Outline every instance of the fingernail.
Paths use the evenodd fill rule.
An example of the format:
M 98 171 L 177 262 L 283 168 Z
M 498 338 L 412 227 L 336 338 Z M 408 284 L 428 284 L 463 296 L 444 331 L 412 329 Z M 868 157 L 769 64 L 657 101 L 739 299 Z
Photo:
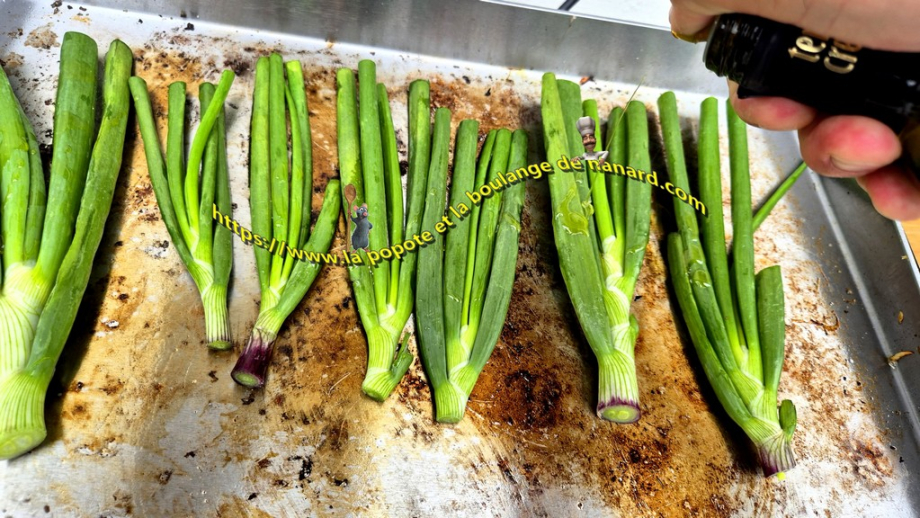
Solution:
M 708 27 L 695 34 L 690 35 L 682 33 L 677 32 L 673 30 L 671 32 L 672 36 L 680 40 L 692 43 L 697 43 L 702 42 L 707 40 L 710 32 Z
M 872 165 L 849 161 L 833 157 L 830 157 L 831 164 L 836 168 L 842 171 L 855 173 L 868 171 L 873 169 L 876 167 Z

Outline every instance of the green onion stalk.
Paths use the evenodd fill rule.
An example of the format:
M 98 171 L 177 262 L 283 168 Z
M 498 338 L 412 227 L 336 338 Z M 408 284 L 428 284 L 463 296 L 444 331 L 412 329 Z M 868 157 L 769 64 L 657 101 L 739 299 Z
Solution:
M 39 445 L 47 435 L 44 419 L 45 397 L 56 365 L 75 320 L 92 268 L 93 260 L 101 240 L 121 165 L 130 104 L 128 85 L 133 59 L 130 49 L 121 41 L 113 41 L 105 58 L 102 119 L 97 133 L 95 127 L 98 56 L 97 44 L 86 35 L 69 31 L 63 38 L 54 117 L 53 155 L 47 186 L 34 132 L 15 96 L 5 73 L 0 68 L 0 237 L 2 241 L 2 291 L 0 295 L 0 460 L 16 457 Z
M 785 336 L 783 283 L 779 266 L 773 265 L 755 273 L 753 235 L 755 229 L 805 168 L 801 167 L 774 194 L 755 218 L 752 208 L 746 126 L 727 104 L 731 189 L 732 249 L 730 258 L 726 246 L 722 207 L 722 189 L 719 156 L 718 103 L 713 97 L 702 102 L 698 146 L 699 198 L 710 211 L 698 219 L 692 206 L 675 199 L 674 205 L 679 231 L 668 235 L 668 263 L 679 305 L 702 366 L 720 402 L 732 420 L 742 428 L 755 445 L 760 463 L 766 476 L 780 475 L 795 466 L 792 443 L 797 418 L 794 405 L 787 399 L 778 405 L 777 392 L 783 364 Z M 660 118 L 671 181 L 678 188 L 690 192 L 675 96 L 671 91 L 659 97 Z
M 199 290 L 205 315 L 205 337 L 209 348 L 223 351 L 232 347 L 231 331 L 228 313 L 228 288 L 232 267 L 232 237 L 230 229 L 216 221 L 218 214 L 229 219 L 232 214 L 226 148 L 226 133 L 224 103 L 234 78 L 233 71 L 223 71 L 218 86 L 205 82 L 199 88 L 201 120 L 193 138 L 188 156 L 185 161 L 185 123 L 186 83 L 174 82 L 168 87 L 168 129 L 165 164 L 163 157 L 146 84 L 140 77 L 131 77 L 129 84 L 137 115 L 138 124 L 144 144 L 148 170 L 162 218 L 175 248 Z
M 362 235 L 353 240 L 351 231 L 346 240 L 347 267 L 362 325 L 368 340 L 367 372 L 361 390 L 375 400 L 384 401 L 406 373 L 414 358 L 408 349 L 404 330 L 413 307 L 417 253 L 404 248 L 418 245 L 412 239 L 420 230 L 430 151 L 430 92 L 428 81 L 416 80 L 409 87 L 409 128 L 408 215 L 405 210 L 394 126 L 385 85 L 376 83 L 376 66 L 372 60 L 361 60 L 358 65 L 358 82 L 352 69 L 339 69 L 337 73 L 337 128 L 340 175 L 344 184 L 342 209 L 350 229 L 359 219 L 358 208 L 366 208 L 366 218 L 372 227 L 362 247 Z M 404 250 L 400 257 L 370 261 L 390 247 Z
M 596 152 L 604 151 L 597 106 L 593 100 L 581 101 L 580 86 L 572 82 L 558 79 L 551 73 L 543 75 L 541 107 L 547 159 L 554 165 L 555 171 L 549 178 L 553 215 L 553 229 L 561 269 L 571 301 L 587 340 L 598 360 L 599 380 L 598 417 L 618 423 L 632 423 L 640 418 L 639 393 L 634 357 L 635 345 L 639 330 L 638 320 L 629 312 L 649 237 L 651 201 L 651 185 L 645 181 L 627 181 L 626 170 L 651 172 L 648 146 L 648 132 L 645 105 L 639 102 L 629 102 L 626 109 L 614 108 L 609 114 L 606 144 L 609 172 L 600 162 L 581 160 L 577 169 L 566 171 L 559 168 L 559 161 L 584 155 L 585 149 L 578 128 L 578 118 L 590 117 L 594 122 L 597 145 Z
M 321 210 L 311 234 L 313 165 L 311 137 L 302 65 L 298 60 L 285 62 L 279 53 L 257 60 L 250 138 L 250 206 L 253 236 L 259 236 L 262 246 L 256 241 L 254 248 L 261 293 L 260 310 L 249 339 L 232 372 L 232 377 L 237 383 L 249 387 L 260 387 L 264 385 L 273 345 L 284 322 L 302 301 L 323 266 L 318 255 L 328 253 L 333 238 L 338 217 L 340 188 L 339 180 L 331 180 L 327 183 Z
M 492 353 L 505 323 L 515 276 L 521 226 L 521 214 L 525 192 L 525 180 L 512 172 L 527 166 L 527 134 L 522 130 L 501 129 L 489 131 L 477 163 L 476 159 L 479 137 L 479 124 L 474 120 L 462 120 L 457 131 L 449 201 L 446 195 L 451 112 L 441 107 L 436 112 L 423 224 L 423 229 L 435 228 L 440 221 L 445 227 L 446 238 L 439 232 L 433 232 L 433 242 L 420 251 L 416 313 L 421 357 L 434 393 L 436 418 L 438 422 L 456 423 L 462 418 L 469 397 L 479 376 Z M 466 212 L 470 200 L 467 193 L 480 191 L 483 186 L 488 186 L 493 193 Z

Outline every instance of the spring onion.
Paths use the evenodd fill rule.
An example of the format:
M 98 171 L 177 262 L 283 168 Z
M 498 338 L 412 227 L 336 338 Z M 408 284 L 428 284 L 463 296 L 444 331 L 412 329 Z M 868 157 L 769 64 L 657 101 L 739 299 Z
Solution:
M 232 346 L 227 303 L 228 287 L 232 266 L 232 237 L 229 228 L 215 222 L 214 209 L 230 218 L 231 206 L 226 149 L 224 103 L 234 78 L 233 71 L 223 71 L 219 84 L 202 83 L 199 89 L 199 100 L 202 114 L 201 121 L 192 141 L 187 162 L 184 166 L 186 86 L 184 82 L 174 82 L 168 88 L 168 134 L 165 166 L 145 80 L 135 76 L 130 79 L 129 84 L 145 149 L 148 170 L 162 218 L 175 248 L 199 290 L 204 310 L 206 342 L 211 349 L 226 350 Z
M 368 235 L 368 250 L 353 250 L 351 230 L 347 240 L 347 250 L 361 260 L 349 261 L 348 271 L 362 325 L 367 335 L 368 345 L 367 371 L 362 386 L 363 393 L 378 401 L 386 399 L 406 373 L 413 358 L 402 335 L 412 310 L 417 254 L 410 252 L 391 260 L 371 260 L 382 250 L 403 244 L 405 238 L 419 233 L 428 171 L 430 132 L 429 83 L 423 80 L 414 81 L 409 88 L 409 130 L 408 215 L 404 218 L 403 191 L 399 168 L 395 133 L 385 85 L 376 83 L 376 66 L 372 60 L 361 60 L 358 65 L 358 87 L 352 70 L 343 68 L 337 71 L 337 122 L 339 165 L 342 181 L 353 194 L 342 202 L 345 219 L 350 225 L 358 208 L 365 205 L 372 229 Z M 360 112 L 356 100 L 360 99 Z
M 755 232 L 766 219 L 770 213 L 783 196 L 788 192 L 807 168 L 806 162 L 801 162 L 792 173 L 785 178 L 755 213 L 753 219 L 753 229 Z
M 682 314 L 706 375 L 727 413 L 745 432 L 755 445 L 765 475 L 781 474 L 795 466 L 791 442 L 796 422 L 795 406 L 787 399 L 777 406 L 777 391 L 783 363 L 785 334 L 783 285 L 779 266 L 771 266 L 754 274 L 753 233 L 755 226 L 752 210 L 746 127 L 728 105 L 733 240 L 730 266 L 721 211 L 722 198 L 719 156 L 718 107 L 716 99 L 710 98 L 703 102 L 700 121 L 699 150 L 700 199 L 710 210 L 699 226 L 693 207 L 675 199 L 674 205 L 679 231 L 668 235 L 668 264 Z M 690 193 L 675 95 L 669 91 L 659 98 L 660 115 L 669 172 L 674 186 Z M 777 192 L 789 190 L 787 185 Z
M 594 119 L 596 135 L 601 135 L 596 103 L 590 100 L 582 103 L 579 86 L 569 81 L 557 80 L 551 72 L 543 75 L 541 108 L 547 159 L 556 167 L 549 179 L 553 213 L 553 229 L 562 273 L 579 322 L 599 364 L 599 397 L 596 411 L 600 418 L 620 423 L 632 423 L 640 418 L 639 394 L 634 357 L 634 351 L 639 329 L 637 320 L 629 312 L 649 236 L 651 201 L 651 186 L 644 181 L 628 180 L 622 175 L 592 171 L 588 162 L 578 171 L 563 171 L 557 163 L 563 156 L 569 159 L 586 153 L 577 130 L 577 119 L 585 115 Z M 638 171 L 650 172 L 646 107 L 640 102 L 629 102 L 625 111 L 614 107 L 608 119 L 607 148 L 613 165 L 626 165 Z M 601 138 L 597 138 L 597 151 L 603 150 Z
M 439 422 L 456 423 L 462 418 L 469 397 L 479 376 L 492 353 L 504 325 L 515 275 L 525 186 L 523 179 L 505 186 L 506 172 L 525 167 L 527 158 L 527 134 L 522 130 L 493 130 L 488 134 L 477 164 L 476 160 L 479 124 L 473 120 L 462 120 L 457 131 L 449 203 L 454 209 L 448 211 L 446 203 L 448 158 L 450 131 L 450 111 L 441 107 L 436 111 L 431 160 L 422 228 L 437 228 L 438 222 L 450 221 L 445 230 L 446 238 L 439 232 L 433 232 L 434 242 L 420 251 L 416 317 L 419 335 L 420 354 L 434 394 L 436 418 Z M 472 206 L 470 214 L 453 211 L 469 201 L 467 192 L 474 192 L 488 184 L 494 193 Z
M 266 246 L 254 246 L 261 293 L 260 310 L 249 339 L 232 372 L 233 379 L 239 384 L 250 387 L 260 387 L 264 384 L 274 342 L 284 322 L 303 299 L 319 273 L 323 263 L 312 259 L 329 251 L 338 217 L 340 189 L 338 180 L 330 180 L 327 184 L 321 210 L 312 233 L 308 230 L 312 212 L 312 144 L 302 66 L 299 61 L 284 62 L 282 56 L 276 53 L 257 60 L 251 128 L 250 161 L 250 205 L 253 234 L 259 236 Z M 290 148 L 288 144 L 288 124 L 290 124 Z
M 47 435 L 44 417 L 46 391 L 77 314 L 105 226 L 121 164 L 129 110 L 128 81 L 133 61 L 131 50 L 120 41 L 114 41 L 106 55 L 103 88 L 103 112 L 98 134 L 95 129 L 98 48 L 90 37 L 70 31 L 63 38 L 54 120 L 53 154 L 47 189 L 36 138 L 4 72 L 0 70 L 0 211 L 2 234 L 2 292 L 0 296 L 0 460 L 16 457 L 39 445 Z

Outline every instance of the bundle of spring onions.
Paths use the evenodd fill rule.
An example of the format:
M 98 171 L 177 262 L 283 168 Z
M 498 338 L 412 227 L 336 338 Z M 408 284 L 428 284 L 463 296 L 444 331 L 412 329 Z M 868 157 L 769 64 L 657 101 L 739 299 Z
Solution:
M 322 263 L 304 259 L 315 254 L 328 252 L 338 219 L 340 186 L 338 180 L 329 180 L 321 210 L 311 236 L 309 227 L 312 213 L 312 145 L 302 65 L 299 61 L 284 62 L 282 56 L 276 53 L 257 60 L 250 138 L 250 206 L 253 235 L 260 236 L 265 246 L 254 246 L 261 293 L 260 310 L 249 339 L 232 372 L 233 380 L 247 387 L 260 387 L 264 384 L 274 342 L 285 320 L 301 302 L 320 271 Z M 288 126 L 290 126 L 290 149 L 288 145 Z
M 213 221 L 215 208 L 228 217 L 232 213 L 226 153 L 226 139 L 224 103 L 234 78 L 233 71 L 223 71 L 219 84 L 202 83 L 199 90 L 201 121 L 192 141 L 188 159 L 184 164 L 186 86 L 185 82 L 174 82 L 168 88 L 168 134 L 165 166 L 145 80 L 135 76 L 130 79 L 129 84 L 145 149 L 148 171 L 162 217 L 174 246 L 198 288 L 204 309 L 206 342 L 211 349 L 224 350 L 232 346 L 227 303 L 228 287 L 232 266 L 232 235 L 228 228 Z
M 507 172 L 526 166 L 527 157 L 527 135 L 523 130 L 511 131 L 502 129 L 489 132 L 476 166 L 479 124 L 473 120 L 463 120 L 457 130 L 450 193 L 450 207 L 459 208 L 467 199 L 467 192 L 476 191 L 488 184 L 494 193 L 473 207 L 470 213 L 458 219 L 454 210 L 448 211 L 450 226 L 446 231 L 446 239 L 438 232 L 433 233 L 434 242 L 420 251 L 416 311 L 416 324 L 419 335 L 420 354 L 434 394 L 436 418 L 439 422 L 456 423 L 462 418 L 469 397 L 480 374 L 491 354 L 502 330 L 508 309 L 516 270 L 525 186 L 522 179 L 503 188 Z M 422 223 L 423 229 L 435 228 L 446 212 L 447 176 L 451 112 L 440 107 L 436 112 L 426 199 Z
M 99 130 L 95 132 L 98 51 L 96 43 L 86 35 L 69 31 L 63 38 L 54 117 L 53 153 L 47 187 L 35 135 L 5 75 L 0 69 L 0 224 L 2 243 L 2 292 L 0 296 L 0 460 L 22 455 L 42 442 L 46 435 L 44 416 L 46 392 L 74 321 L 92 269 L 92 263 L 105 226 L 121 164 L 129 109 L 128 81 L 133 61 L 131 50 L 120 41 L 114 41 L 106 54 L 103 87 L 103 112 Z
M 393 245 L 402 246 L 404 239 L 419 233 L 429 161 L 430 137 L 429 84 L 422 80 L 412 82 L 409 95 L 409 131 L 408 214 L 404 219 L 404 206 L 395 133 L 385 85 L 376 83 L 376 67 L 373 61 L 361 60 L 358 67 L 357 97 L 360 101 L 360 115 L 356 102 L 356 84 L 353 70 L 343 68 L 337 71 L 337 125 L 340 174 L 345 187 L 342 200 L 345 217 L 349 225 L 359 217 L 352 213 L 359 207 L 366 207 L 366 220 L 373 226 L 367 237 L 366 250 L 354 249 L 351 231 L 346 240 L 346 249 L 362 260 L 349 262 L 348 269 L 358 310 L 368 341 L 367 373 L 361 387 L 364 393 L 378 401 L 386 399 L 405 374 L 413 359 L 402 336 L 413 306 L 413 291 L 417 254 L 410 251 L 401 258 L 381 261 L 373 266 L 367 252 L 377 253 Z
M 570 159 L 586 152 L 576 122 L 583 115 L 594 119 L 597 136 L 601 133 L 596 102 L 589 100 L 581 103 L 580 87 L 573 82 L 556 79 L 552 72 L 543 75 L 541 108 L 547 159 L 557 168 L 549 178 L 553 215 L 553 228 L 562 274 L 579 322 L 599 364 L 599 396 L 596 413 L 601 418 L 620 423 L 633 423 L 640 417 L 634 350 L 639 329 L 637 320 L 629 312 L 649 236 L 651 197 L 651 186 L 643 181 L 629 180 L 624 175 L 593 171 L 591 163 L 582 164 L 582 171 L 562 171 L 556 163 L 564 156 Z M 607 145 L 610 165 L 628 166 L 638 171 L 649 172 L 648 132 L 645 105 L 638 102 L 630 102 L 625 111 L 615 107 L 609 115 Z M 603 140 L 597 137 L 598 151 Z
M 731 266 L 727 255 L 722 210 L 722 195 L 719 153 L 718 102 L 710 97 L 702 103 L 698 146 L 700 199 L 709 209 L 709 215 L 700 218 L 699 226 L 692 206 L 675 199 L 674 205 L 679 231 L 668 236 L 668 264 L 682 314 L 703 368 L 722 406 L 753 442 L 765 475 L 781 474 L 795 466 L 792 448 L 792 438 L 796 423 L 796 411 L 791 401 L 785 400 L 777 407 L 777 390 L 783 365 L 785 333 L 783 285 L 779 266 L 771 266 L 754 274 L 753 231 L 791 184 L 786 181 L 755 216 L 752 212 L 746 126 L 727 104 L 730 154 L 732 239 Z M 673 92 L 667 92 L 659 98 L 660 115 L 669 172 L 674 186 L 690 193 L 676 102 Z M 805 168 L 801 167 L 792 175 L 792 183 Z

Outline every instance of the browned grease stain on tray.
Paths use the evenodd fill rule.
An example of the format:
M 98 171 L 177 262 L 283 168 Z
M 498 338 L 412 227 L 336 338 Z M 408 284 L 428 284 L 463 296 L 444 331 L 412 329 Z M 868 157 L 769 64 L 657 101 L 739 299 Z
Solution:
M 674 331 L 661 257 L 650 246 L 639 292 L 643 297 L 633 304 L 642 329 L 637 346 L 637 362 L 643 417 L 636 425 L 616 425 L 599 420 L 592 409 L 596 401 L 596 362 L 581 337 L 559 273 L 541 266 L 555 263 L 555 251 L 544 247 L 540 255 L 537 241 L 550 230 L 548 218 L 529 210 L 522 236 L 522 254 L 513 299 L 502 340 L 471 397 L 470 408 L 481 415 L 486 428 L 495 428 L 514 458 L 508 461 L 514 474 L 526 478 L 530 491 L 539 493 L 547 486 L 564 483 L 596 489 L 609 505 L 631 516 L 652 512 L 675 516 L 688 513 L 728 514 L 735 509 L 719 490 L 730 480 L 754 469 L 731 452 L 746 447 L 738 437 L 729 437 L 700 394 L 698 380 Z
M 643 419 L 635 425 L 613 425 L 595 417 L 596 363 L 580 332 L 558 270 L 549 217 L 549 197 L 545 182 L 529 183 L 515 288 L 503 334 L 471 397 L 464 423 L 455 427 L 433 424 L 429 391 L 418 360 L 388 402 L 381 405 L 359 395 L 367 349 L 344 268 L 324 268 L 311 291 L 285 325 L 276 345 L 266 389 L 254 392 L 234 385 L 228 373 L 258 310 L 252 272 L 237 271 L 232 314 L 236 352 L 211 353 L 202 345 L 203 315 L 196 291 L 167 238 L 149 182 L 140 140 L 131 127 L 124 171 L 100 257 L 106 260 L 89 288 L 90 310 L 80 319 L 59 370 L 65 396 L 52 404 L 51 438 L 62 438 L 70 456 L 119 463 L 127 492 L 99 497 L 117 499 L 128 514 L 188 513 L 195 509 L 214 516 L 259 515 L 262 503 L 291 499 L 309 502 L 309 513 L 385 513 L 389 491 L 406 480 L 377 480 L 371 475 L 388 458 L 420 463 L 419 452 L 447 451 L 444 445 L 462 443 L 466 448 L 448 453 L 458 467 L 483 478 L 503 480 L 513 508 L 523 515 L 553 516 L 552 497 L 566 487 L 626 516 L 729 516 L 744 509 L 764 516 L 788 513 L 785 485 L 761 479 L 745 437 L 715 403 L 680 324 L 674 322 L 659 241 L 664 229 L 656 221 L 633 308 L 642 327 L 636 353 Z M 240 74 L 234 89 L 251 92 L 255 60 L 272 46 L 235 47 L 220 59 L 207 57 L 209 47 L 229 43 L 207 37 L 165 34 L 136 52 L 136 72 L 148 81 L 161 131 L 165 126 L 166 86 L 175 79 L 187 81 L 192 95 L 201 79 L 215 80 L 220 69 L 230 66 Z M 454 109 L 454 126 L 465 116 L 480 119 L 482 131 L 501 126 L 528 128 L 532 149 L 542 146 L 533 106 L 521 101 L 507 77 L 468 84 L 457 77 L 432 77 L 432 105 Z M 853 492 L 884 483 L 893 471 L 876 438 L 853 439 L 845 432 L 846 410 L 860 398 L 858 390 L 830 398 L 801 419 L 802 426 L 831 439 L 828 448 L 848 452 L 865 485 L 847 488 Z M 336 175 L 334 68 L 309 64 L 310 53 L 284 53 L 287 59 L 304 58 L 314 145 L 314 212 L 320 207 L 324 183 Z M 804 351 L 811 324 L 794 321 L 789 327 L 790 365 L 784 375 L 809 392 L 803 398 L 839 390 L 839 379 L 821 369 L 822 360 Z M 401 82 L 381 72 L 395 106 L 404 107 L 408 78 Z M 798 286 L 786 299 L 818 301 L 818 285 Z M 496 490 L 468 481 L 462 487 L 489 503 Z M 659 199 L 658 213 L 668 213 L 670 200 Z M 342 250 L 344 231 L 338 233 L 332 248 Z M 387 439 L 390 450 L 373 448 L 379 438 Z M 775 250 L 759 248 L 761 256 L 779 257 Z M 573 501 L 567 509 L 573 512 L 583 504 Z M 482 439 L 478 446 L 469 446 L 472 436 Z M 820 313 L 819 303 L 805 310 Z M 246 155 L 230 158 L 245 164 Z

